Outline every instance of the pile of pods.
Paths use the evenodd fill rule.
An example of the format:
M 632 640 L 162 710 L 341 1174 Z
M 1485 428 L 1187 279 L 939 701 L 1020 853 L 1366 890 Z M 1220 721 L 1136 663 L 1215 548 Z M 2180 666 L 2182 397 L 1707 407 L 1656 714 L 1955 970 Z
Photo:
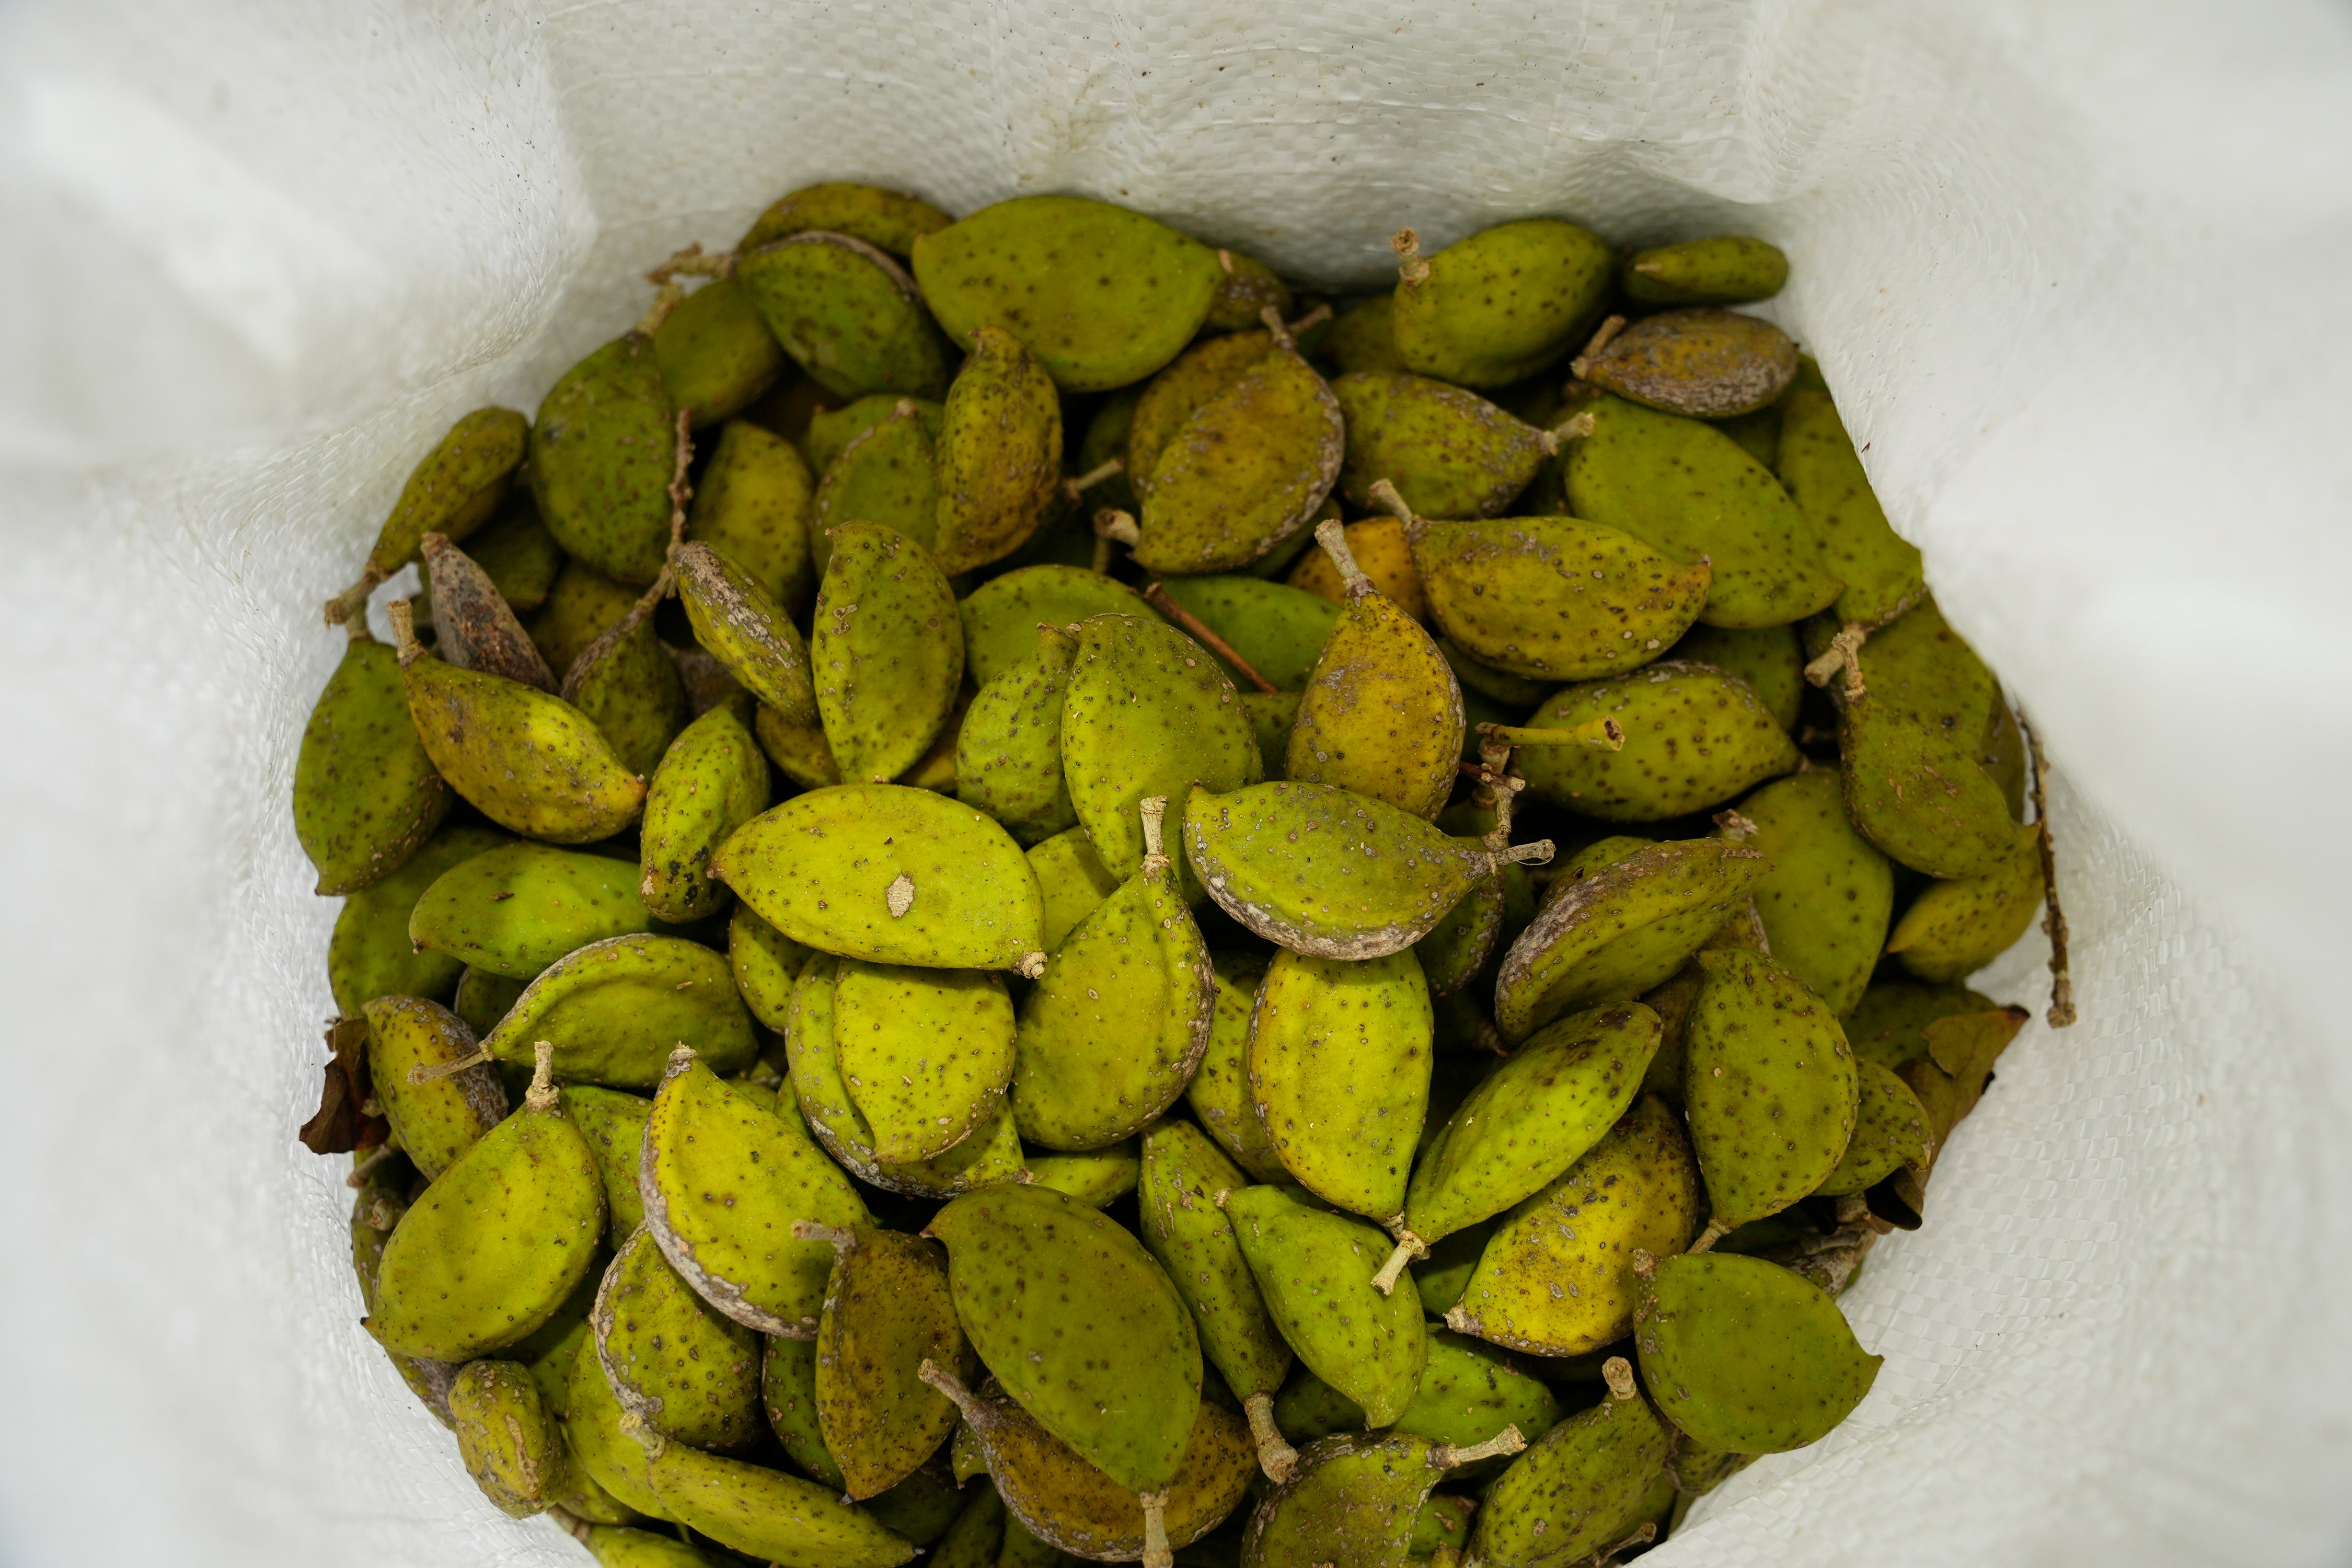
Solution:
M 1261 1568 L 1569 1565 L 1640 1552 L 1749 1458 L 1814 1443 L 1862 1402 L 1877 1371 L 1834 1301 L 1881 1234 L 1919 1225 L 1935 1156 L 2024 1018 L 1962 984 L 2043 909 L 2052 868 L 2024 736 L 1997 682 L 1927 598 L 1918 553 L 1890 531 L 1819 373 L 1776 326 L 1722 308 L 1775 293 L 1788 264 L 1769 244 L 1727 236 L 1623 255 L 1569 221 L 1509 222 L 1429 254 L 1404 230 L 1395 288 L 1334 313 L 1253 260 L 1104 202 L 1023 196 L 956 220 L 913 196 L 832 184 L 785 196 L 729 252 L 670 257 L 644 320 L 565 372 L 537 411 L 470 413 L 415 468 L 357 581 L 327 606 L 351 639 L 301 742 L 293 811 L 322 893 L 344 898 L 328 955 L 337 1017 L 310 1149 L 353 1155 L 352 1251 L 371 1332 L 507 1514 L 551 1513 L 611 1568 L 767 1561 L 800 1568 L 1026 1568 L 1076 1559 Z M 413 562 L 425 586 L 369 634 L 371 594 Z

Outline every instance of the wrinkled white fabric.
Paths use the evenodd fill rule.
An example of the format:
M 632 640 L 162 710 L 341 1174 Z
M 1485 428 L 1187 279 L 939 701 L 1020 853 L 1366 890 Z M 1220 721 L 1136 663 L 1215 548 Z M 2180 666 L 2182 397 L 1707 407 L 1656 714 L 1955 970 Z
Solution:
M 491 399 L 528 410 L 559 371 L 642 307 L 638 270 L 689 238 L 723 246 L 776 194 L 821 177 L 913 187 L 958 213 L 1018 192 L 1076 191 L 1123 201 L 1330 287 L 1379 283 L 1400 224 L 1440 245 L 1491 220 L 1559 213 L 1632 242 L 1738 228 L 1787 247 L 1795 280 L 1769 310 L 1817 353 L 1897 527 L 1922 545 L 1946 609 L 2019 693 L 2049 742 L 2082 1024 L 2026 1029 L 1937 1172 L 1930 1225 L 1883 1245 L 1845 1304 L 1885 1371 L 1863 1409 L 1822 1444 L 1744 1472 L 1652 1561 L 1665 1564 L 2300 1564 L 2346 1560 L 2352 1500 L 2352 1034 L 2336 1010 L 2352 855 L 2333 807 L 2352 766 L 2348 342 L 2352 321 L 2352 12 L 2315 0 L 2078 0 L 1296 1 L 1292 4 L 641 0 L 21 1 L 0 10 L 0 668 L 8 1092 L 0 1101 L 0 1562 L 37 1566 L 579 1563 L 576 1544 L 484 1507 L 445 1437 L 356 1328 L 341 1172 L 292 1140 L 316 1090 L 331 902 L 316 899 L 285 807 L 299 727 L 341 646 L 317 605 L 352 575 L 407 468 L 459 412 Z M 1981 984 L 2039 1008 L 2046 990 L 2034 936 Z

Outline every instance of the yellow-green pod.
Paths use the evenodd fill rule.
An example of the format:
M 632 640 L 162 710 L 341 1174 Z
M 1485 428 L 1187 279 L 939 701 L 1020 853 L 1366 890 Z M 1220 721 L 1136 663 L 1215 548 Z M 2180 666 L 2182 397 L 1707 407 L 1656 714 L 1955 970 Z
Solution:
M 1048 952 L 1054 952 L 1091 911 L 1121 885 L 1103 863 L 1083 828 L 1074 827 L 1039 842 L 1027 851 L 1026 858 L 1039 885 L 1044 908 L 1043 947 Z
M 1780 1452 L 1810 1445 L 1834 1429 L 1868 1393 L 1883 1358 L 1864 1352 L 1833 1299 L 1799 1274 L 1760 1258 L 1717 1253 L 1660 1260 L 1643 1283 L 1636 1338 L 1643 1382 L 1675 1428 L 1708 1447 L 1740 1453 Z
M 692 717 L 692 705 L 676 660 L 656 636 L 649 605 L 639 605 L 583 649 L 565 674 L 560 695 L 594 723 L 623 764 L 638 776 L 649 776 L 670 743 Z
M 964 337 L 970 352 L 947 394 L 937 449 L 936 528 L 929 542 L 944 574 L 956 574 L 1001 560 L 1021 547 L 1045 523 L 1057 495 L 1064 437 L 1059 398 L 1047 367 L 1012 331 L 992 324 L 979 326 Z
M 919 1376 L 924 1363 L 955 1368 L 964 1356 L 964 1339 L 950 1296 L 944 1250 L 935 1242 L 868 1226 L 836 1227 L 803 1225 L 798 1232 L 829 1243 L 835 1252 L 816 1339 L 814 1403 L 824 1446 L 843 1473 L 842 1489 L 855 1500 L 871 1500 L 910 1477 L 946 1440 L 959 1419 L 955 1406 Z
M 860 239 L 835 232 L 810 229 L 742 254 L 734 274 L 776 340 L 815 382 L 845 400 L 883 392 L 940 396 L 949 381 L 949 352 L 912 281 L 892 257 Z
M 778 931 L 747 905 L 738 901 L 730 919 L 728 950 L 730 964 L 739 990 L 754 1017 L 764 1026 L 781 1035 L 789 1027 L 792 987 L 812 950 Z
M 770 760 L 789 780 L 804 790 L 841 784 L 842 779 L 821 725 L 813 720 L 805 725 L 790 721 L 764 703 L 756 705 L 753 717 L 754 733 Z
M 1271 308 L 1286 320 L 1293 310 L 1293 292 L 1267 264 L 1244 253 L 1222 247 L 1215 252 L 1223 277 L 1202 328 L 1204 331 L 1231 332 L 1257 327 L 1263 310 Z
M 716 1070 L 733 1073 L 757 1057 L 757 1039 L 723 955 L 690 941 L 666 935 L 632 935 L 594 942 L 572 952 L 534 979 L 483 1045 L 492 1057 L 509 1063 L 530 1061 L 535 1044 L 551 1043 L 565 1079 L 630 1089 L 647 1089 L 660 1081 L 672 1047 L 682 1042 L 701 1052 Z
M 1427 1360 L 1427 1336 L 1416 1292 L 1402 1289 L 1383 1296 L 1371 1280 L 1389 1247 L 1387 1237 L 1366 1221 L 1303 1202 L 1296 1188 L 1268 1184 L 1233 1190 L 1223 1204 L 1274 1323 L 1307 1369 L 1362 1408 L 1368 1426 L 1393 1424 L 1412 1403 Z
M 416 952 L 408 931 L 415 904 L 445 870 L 508 839 L 505 835 L 473 824 L 446 825 L 394 872 L 346 898 L 330 939 L 326 967 L 338 1012 L 348 1017 L 358 1017 L 365 1002 L 381 995 L 413 995 L 438 999 L 449 996 L 465 967 L 459 959 L 435 951 Z
M 898 410 L 850 439 L 824 472 L 816 493 L 812 536 L 813 558 L 819 580 L 829 568 L 835 530 L 863 521 L 893 529 L 929 550 L 938 533 L 939 510 L 935 439 L 910 399 L 898 399 Z
M 686 536 L 734 561 L 789 616 L 807 605 L 814 585 L 812 550 L 815 487 L 810 466 L 790 442 L 747 419 L 728 422 L 695 489 Z
M 408 933 L 418 945 L 449 953 L 476 970 L 520 981 L 531 980 L 563 956 L 593 942 L 651 931 L 654 918 L 637 895 L 635 871 L 628 862 L 601 854 L 518 841 L 473 856 L 437 879 L 412 910 Z
M 1558 447 L 1557 439 L 1475 394 L 1436 380 L 1396 371 L 1367 370 L 1342 375 L 1330 387 L 1346 418 L 1346 454 L 1338 481 L 1340 491 L 1360 509 L 1375 506 L 1372 487 L 1387 479 L 1416 513 L 1434 519 L 1456 520 L 1499 516 L 1526 490 Z
M 895 1164 L 930 1160 L 961 1143 L 989 1122 L 1003 1101 L 1014 1065 L 1015 1019 L 1001 974 L 987 971 L 920 968 L 839 960 L 833 1003 L 838 1068 L 864 1121 L 876 1159 Z
M 1679 661 L 1711 665 L 1745 682 L 1783 731 L 1796 730 L 1805 687 L 1804 655 L 1798 629 L 1794 626 L 1738 630 L 1699 625 L 1692 626 L 1668 651 L 1666 657 Z
M 1772 297 L 1785 285 L 1789 273 L 1788 258 L 1779 248 L 1760 239 L 1743 236 L 1719 236 L 1645 248 L 1626 257 L 1620 272 L 1620 283 L 1629 298 L 1646 306 L 1724 305 L 1756 301 Z
M 477 1046 L 472 1030 L 452 1013 L 433 1002 L 415 996 L 382 996 L 368 1002 L 362 1011 L 368 1026 L 371 1078 L 378 1099 L 404 1152 L 427 1179 L 438 1177 L 456 1159 L 505 1119 L 509 1100 L 495 1071 L 478 1063 L 416 1083 L 410 1074 L 476 1058 Z
M 1915 721 L 1887 698 L 1866 692 L 1840 700 L 1840 762 L 1846 807 L 1856 827 L 1892 859 L 1932 877 L 1958 880 L 1989 876 L 2016 858 L 2039 830 L 2014 822 L 2002 790 L 1978 763 L 1974 736 L 1958 737 Z
M 644 1128 L 651 1110 L 651 1101 L 643 1096 L 588 1084 L 572 1084 L 561 1090 L 565 1111 L 589 1143 L 606 1194 L 611 1236 L 625 1240 L 643 1223 L 644 1212 L 636 1180 Z
M 1344 376 L 1362 371 L 1404 372 L 1408 369 L 1395 344 L 1392 293 L 1381 293 L 1351 307 L 1340 315 L 1317 347 L 1316 357 Z
M 569 671 L 578 658 L 597 638 L 625 617 L 637 602 L 640 594 L 575 561 L 567 560 L 549 590 L 548 596 L 528 628 L 551 671 L 561 674 Z
M 993 816 L 1023 844 L 1031 846 L 1073 826 L 1076 820 L 1065 781 L 1060 740 L 1065 691 L 1077 647 L 1076 638 L 1058 627 L 1040 625 L 1035 651 L 981 690 L 968 709 L 957 740 L 956 792 L 958 798 Z
M 728 902 L 728 890 L 709 877 L 709 858 L 736 828 L 768 807 L 771 791 L 767 763 L 752 734 L 730 710 L 716 707 L 687 727 L 665 754 L 650 785 L 640 832 L 639 891 L 648 910 L 662 920 L 682 924 L 716 912 Z
M 648 1443 L 647 1480 L 667 1510 L 691 1529 L 727 1548 L 761 1561 L 835 1568 L 893 1568 L 915 1556 L 918 1549 L 866 1512 L 822 1486 L 777 1470 L 707 1453 L 679 1442 L 655 1436 Z
M 1277 952 L 1257 994 L 1246 1058 L 1253 1102 L 1279 1160 L 1299 1184 L 1331 1204 L 1384 1223 L 1399 1219 L 1429 1097 L 1433 1027 L 1425 982 L 1410 951 L 1357 962 Z
M 568 558 L 546 528 L 526 492 L 512 492 L 496 518 L 467 541 L 467 552 L 492 582 L 501 596 L 518 615 L 528 615 L 542 607 Z
M 1833 403 L 1826 392 L 1793 391 L 1784 399 L 1776 472 L 1819 539 L 1826 564 L 1845 584 L 1830 612 L 1842 623 L 1876 628 L 1904 613 L 1926 593 L 1920 551 L 1893 532 Z
M 1258 692 L 1243 690 L 1238 696 L 1262 758 L 1275 758 L 1269 776 L 1283 777 L 1287 749 L 1305 696 L 1297 691 Z
M 462 541 L 496 514 L 523 458 L 530 436 L 529 422 L 513 411 L 490 405 L 462 416 L 412 471 L 378 534 L 358 582 L 327 605 L 331 625 L 362 619 L 369 593 L 415 557 L 425 532 L 438 532 L 454 541 Z
M 531 484 L 545 525 L 572 557 L 625 584 L 647 584 L 660 573 L 669 541 L 672 503 L 668 493 L 675 457 L 674 415 L 649 334 L 635 330 L 598 349 L 564 374 L 543 399 L 530 437 Z
M 1129 1139 L 1105 1148 L 1079 1152 L 1026 1153 L 1025 1162 L 1031 1184 L 1053 1189 L 1099 1210 L 1138 1188 L 1140 1173 L 1140 1160 L 1137 1140 Z
M 1793 341 L 1769 321 L 1733 312 L 1705 307 L 1671 310 L 1643 318 L 1609 338 L 1601 348 L 1572 362 L 1571 369 L 1581 380 L 1645 406 L 1696 418 L 1724 419 L 1754 413 L 1772 404 L 1786 390 L 1797 369 L 1798 353 Z
M 984 688 L 1013 663 L 1034 651 L 1039 624 L 1070 626 L 1097 615 L 1119 614 L 1146 616 L 1152 611 L 1137 592 L 1111 577 L 1079 567 L 1048 563 L 1019 568 L 989 580 L 959 603 L 959 615 L 964 628 L 968 671 L 976 686 Z
M 614 1393 L 598 1357 L 591 1352 L 575 1357 L 568 1391 L 566 1429 L 573 1457 L 581 1470 L 614 1499 L 640 1514 L 663 1521 L 672 1517 L 649 1485 L 646 1448 L 621 1426 L 626 1415 Z
M 623 1243 L 605 1273 L 589 1318 L 594 1353 L 623 1408 L 656 1432 L 709 1448 L 738 1448 L 759 1435 L 764 1417 L 760 1397 L 761 1355 L 758 1338 L 751 1330 L 713 1310 L 672 1269 L 649 1232 L 642 1227 Z
M 1673 1432 L 1640 1392 L 1626 1360 L 1614 1356 L 1605 1364 L 1608 1391 L 1601 1402 L 1552 1427 L 1488 1489 L 1473 1527 L 1471 1552 L 1475 1561 L 1496 1563 L 1577 1563 L 1604 1554 L 1643 1520 L 1672 1445 Z
M 816 1341 L 768 1336 L 765 1342 L 762 1392 L 770 1426 L 790 1458 L 808 1476 L 839 1491 L 846 1480 L 824 1441 L 815 1405 Z
M 558 1423 L 551 1416 L 530 1372 L 517 1363 L 487 1359 L 472 1362 L 459 1371 L 450 1387 L 449 1403 L 462 1461 L 486 1497 L 509 1518 L 528 1518 L 551 1506 L 568 1458 Z
M 614 1533 L 614 1527 L 645 1522 L 645 1516 L 598 1483 L 579 1461 L 572 1441 L 568 1422 L 557 1421 L 557 1432 L 562 1450 L 562 1466 L 551 1505 L 583 1522 L 592 1532 Z M 699 1568 L 690 1558 L 684 1561 L 684 1568 Z M 644 1536 L 646 1532 L 622 1530 L 617 1533 Z M 662 1537 L 645 1536 L 656 1541 Z
M 853 439 L 887 418 L 903 403 L 912 407 L 934 443 L 940 435 L 944 405 L 938 400 L 904 397 L 896 394 L 875 394 L 854 401 L 840 408 L 820 410 L 812 416 L 801 447 L 811 470 L 821 476 L 828 469 Z
M 918 237 L 946 228 L 953 220 L 939 208 L 915 195 L 851 182 L 826 182 L 791 192 L 763 210 L 735 248 L 744 254 L 778 240 L 814 229 L 848 235 L 902 258 L 908 257 Z
M 656 328 L 653 335 L 656 361 L 673 407 L 688 411 L 697 428 L 731 416 L 758 400 L 773 383 L 786 363 L 785 356 L 740 283 L 731 278 L 715 278 L 684 298 Z
M 1192 417 L 1261 363 L 1275 350 L 1272 331 L 1261 330 L 1198 340 L 1150 378 L 1134 395 L 1121 453 L 1129 483 L 1139 497 L 1148 496 L 1160 463 L 1179 431 Z
M 1423 258 L 1412 230 L 1403 230 L 1392 241 L 1402 259 L 1392 305 L 1393 343 L 1405 366 L 1416 374 L 1474 388 L 1507 385 L 1543 370 L 1576 347 L 1598 319 L 1606 299 L 1614 260 L 1607 244 L 1580 226 L 1555 219 L 1529 219 L 1491 226 Z
M 1623 731 L 1622 749 L 1565 743 L 1525 748 L 1518 754 L 1519 769 L 1534 796 L 1585 816 L 1613 822 L 1656 822 L 1723 805 L 1756 784 L 1795 770 L 1801 759 L 1794 743 L 1745 683 L 1708 667 L 1666 659 L 1620 679 L 1587 681 L 1560 689 L 1532 718 L 1531 728 L 1571 731 L 1599 721 L 1614 720 Z
M 812 723 L 818 718 L 808 648 L 794 625 L 780 605 L 741 565 L 704 543 L 686 543 L 676 553 L 678 592 L 698 640 L 759 700 L 795 724 Z
M 1885 947 L 1907 973 L 1928 982 L 1948 983 L 1961 980 L 1998 957 L 2024 934 L 2042 905 L 2044 890 L 2039 827 L 2024 830 L 2011 853 L 1991 870 L 1972 878 L 1935 882 L 1922 891 L 1895 924 Z
M 600 1568 L 720 1568 L 716 1559 L 677 1538 L 643 1530 L 620 1528 L 601 1521 L 593 1523 L 583 1541 Z
M 845 780 L 884 784 L 919 763 L 950 717 L 963 673 L 962 631 L 952 592 L 930 554 L 903 534 L 877 523 L 852 522 L 834 530 L 834 553 L 819 589 L 809 654 L 815 676 L 814 702 L 833 755 Z
M 297 836 L 319 873 L 315 892 L 329 896 L 352 894 L 398 870 L 437 828 L 455 798 L 424 747 L 411 718 L 396 651 L 368 636 L 363 617 L 352 618 L 347 649 L 309 718 L 296 762 L 293 809 Z
M 1253 1181 L 1283 1183 L 1290 1179 L 1257 1112 L 1248 1082 L 1247 1048 L 1255 993 L 1266 963 L 1249 955 L 1220 954 L 1215 955 L 1215 998 L 1209 1045 L 1186 1092 L 1187 1100 L 1202 1128 Z
M 1767 857 L 1771 868 L 1755 886 L 1752 896 L 1773 956 L 1842 1017 L 1860 1002 L 1885 944 L 1894 898 L 1894 876 L 1885 857 L 1856 831 L 1846 814 L 1838 775 L 1824 769 L 1811 769 L 1768 784 L 1741 801 L 1737 813 L 1745 824 L 1724 830 Z
M 1916 1092 L 1895 1071 L 1874 1061 L 1857 1059 L 1858 1106 L 1854 1131 L 1836 1169 L 1815 1189 L 1816 1195 L 1835 1196 L 1862 1193 L 1907 1166 L 1923 1179 L 1933 1159 L 1937 1141 L 1927 1113 Z

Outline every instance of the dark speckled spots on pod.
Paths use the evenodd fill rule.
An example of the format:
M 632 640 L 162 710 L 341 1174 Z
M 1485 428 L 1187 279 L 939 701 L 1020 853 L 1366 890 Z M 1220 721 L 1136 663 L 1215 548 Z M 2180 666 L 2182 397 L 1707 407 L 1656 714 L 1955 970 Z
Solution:
M 1664 311 L 1606 335 L 1570 363 L 1573 375 L 1651 408 L 1697 418 L 1727 418 L 1752 412 L 1772 403 L 1788 386 L 1797 369 L 1798 348 L 1779 328 L 1759 319 L 1717 309 L 1702 307 Z
M 652 336 L 684 294 L 675 284 L 665 286 L 647 313 L 630 331 L 596 350 L 564 374 L 542 401 L 530 437 L 531 485 L 544 524 L 572 556 L 620 583 L 647 584 L 659 574 L 670 539 L 668 484 L 676 454 L 675 411 L 663 384 Z
M 353 894 L 398 871 L 435 833 L 454 798 L 415 730 L 395 648 L 373 639 L 361 616 L 346 622 L 349 637 L 344 655 L 308 719 L 296 763 L 292 804 L 297 836 L 319 874 L 315 891 L 322 895 Z
M 432 599 L 437 653 L 458 667 L 497 674 L 552 694 L 557 679 L 501 594 L 485 571 L 442 533 L 425 533 L 420 546 Z
M 1400 258 L 1399 282 L 1391 305 L 1394 345 L 1407 370 L 1473 388 L 1500 387 L 1538 373 L 1563 357 L 1589 331 L 1603 308 L 1613 260 L 1605 241 L 1580 226 L 1557 219 L 1540 218 L 1496 225 L 1423 257 L 1416 231 L 1402 228 L 1391 241 Z
M 1764 240 L 1744 236 L 1718 236 L 1646 248 L 1627 256 L 1619 274 L 1627 296 L 1643 304 L 1670 306 L 1737 304 L 1771 298 L 1786 284 L 1790 269 L 1786 254 Z
M 524 456 L 531 426 L 520 413 L 493 406 L 476 410 L 459 419 L 410 474 L 369 555 L 360 580 L 326 605 L 326 618 L 331 625 L 363 622 L 368 595 L 415 556 L 425 534 L 436 531 L 461 542 L 496 513 Z
M 935 522 L 929 542 L 944 574 L 959 574 L 1001 560 L 1027 542 L 1045 523 L 1057 500 L 1064 435 L 1060 403 L 1047 368 L 1022 340 L 997 325 L 983 325 L 972 332 L 969 355 L 948 390 L 937 443 Z
M 957 1408 L 919 1375 L 926 1362 L 957 1366 L 967 1352 L 950 1297 L 944 1250 L 936 1242 L 873 1226 L 831 1226 L 802 1219 L 791 1230 L 798 1240 L 825 1242 L 835 1253 L 817 1334 L 814 1402 L 825 1448 L 842 1472 L 844 1490 L 855 1500 L 871 1500 L 912 1475 L 945 1441 L 957 1423 Z
M 749 572 L 706 544 L 688 542 L 672 552 L 678 593 L 698 639 L 758 700 L 796 724 L 814 722 L 817 714 L 809 649 L 796 626 Z
M 739 256 L 734 276 L 775 339 L 813 380 L 844 400 L 882 392 L 937 398 L 949 380 L 949 349 L 910 279 L 895 258 L 862 239 L 834 231 L 809 228 L 761 245 Z

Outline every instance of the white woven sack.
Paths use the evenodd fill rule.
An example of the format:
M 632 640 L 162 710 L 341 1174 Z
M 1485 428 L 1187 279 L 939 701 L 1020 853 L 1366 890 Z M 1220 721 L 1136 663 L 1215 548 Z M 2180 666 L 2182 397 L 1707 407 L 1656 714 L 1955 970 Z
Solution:
M 1927 1227 L 1883 1244 L 1844 1306 L 1885 1366 L 1871 1398 L 1827 1441 L 1745 1471 L 1651 1561 L 1670 1564 L 2298 1564 L 2345 1561 L 2352 1500 L 2352 1100 L 2340 994 L 2352 866 L 2337 792 L 2352 773 L 2352 501 L 2345 349 L 2352 326 L 2352 18 L 2319 0 L 1964 0 L 1874 5 L 1736 0 L 18 0 L 0 15 L 0 788 L 6 1071 L 0 1140 L 0 1562 L 29 1565 L 574 1564 L 585 1558 L 550 1525 L 499 1518 L 356 1322 L 340 1163 L 310 1159 L 292 1138 L 316 1091 L 328 925 L 286 810 L 299 727 L 341 646 L 317 608 L 352 572 L 408 468 L 458 413 L 488 400 L 529 410 L 558 372 L 643 305 L 636 271 L 689 238 L 723 245 L 783 189 L 833 176 L 911 186 L 958 213 L 1018 192 L 1076 191 L 1120 200 L 1330 287 L 1379 283 L 1399 224 L 1438 244 L 1504 217 L 1572 215 L 1619 241 L 1752 231 L 1791 253 L 1795 281 L 1769 310 L 1818 354 L 1896 526 L 1923 547 L 1941 603 L 2026 703 L 2059 763 L 2053 817 L 2075 939 L 2076 1028 L 2028 1027 L 1938 1170 Z M 2040 1009 L 2045 992 L 2036 936 L 1979 984 Z

